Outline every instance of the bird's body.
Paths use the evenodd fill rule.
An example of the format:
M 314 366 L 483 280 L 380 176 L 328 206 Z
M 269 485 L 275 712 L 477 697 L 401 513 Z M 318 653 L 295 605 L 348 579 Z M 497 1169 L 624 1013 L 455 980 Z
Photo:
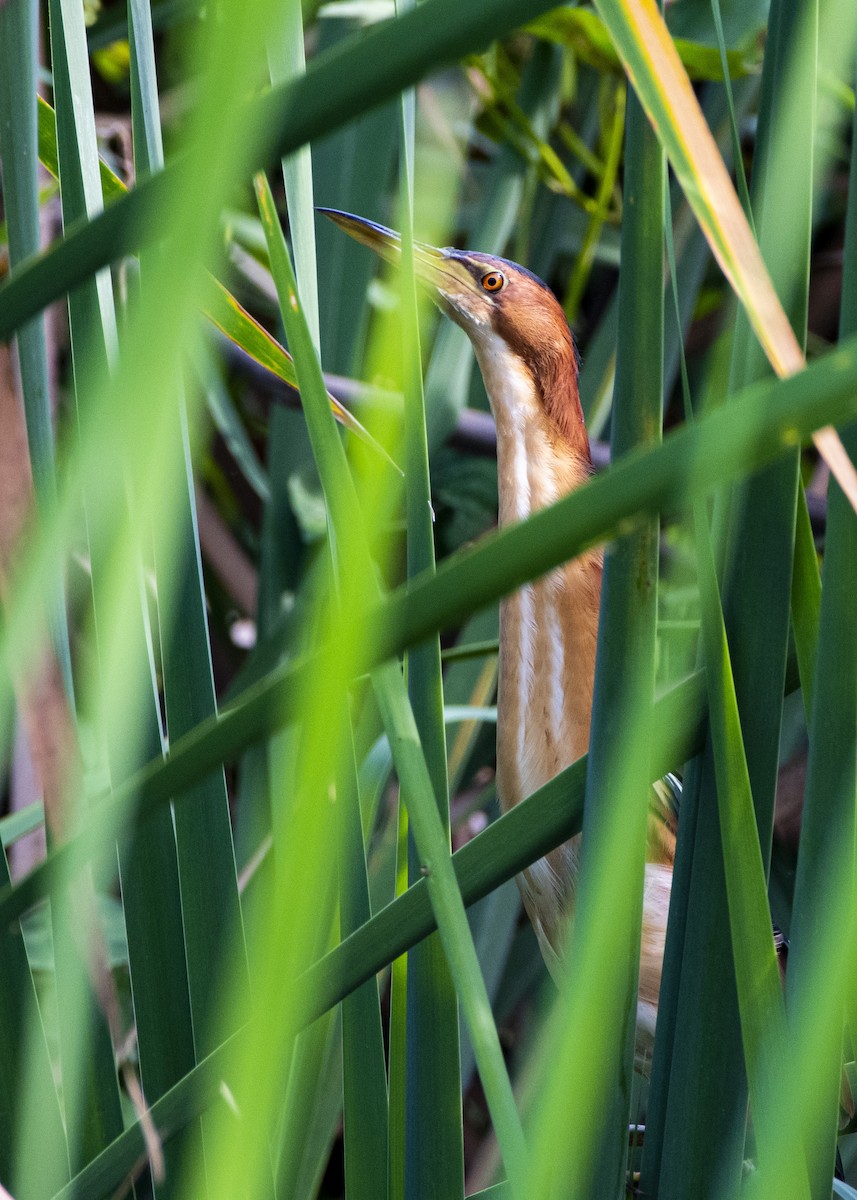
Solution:
M 594 549 L 524 586 L 500 603 L 497 753 L 497 790 L 501 810 L 506 811 L 536 791 L 588 751 L 602 573 L 602 553 Z M 511 264 L 504 264 L 507 283 L 531 294 L 516 298 L 516 310 L 537 304 L 546 317 L 531 336 L 541 338 L 541 356 L 522 354 L 520 336 L 514 341 L 492 328 L 468 325 L 497 429 L 499 519 L 501 526 L 523 520 L 582 485 L 591 474 L 591 456 L 577 388 L 577 360 L 570 332 L 559 304 L 545 286 Z M 522 899 L 550 971 L 558 975 L 574 905 L 580 853 L 579 834 L 527 868 L 518 878 Z M 641 1068 L 651 1061 L 672 877 L 673 834 L 646 868 L 638 1008 L 636 1059 Z
M 415 271 L 444 312 L 465 330 L 473 345 L 496 423 L 500 525 L 521 521 L 582 485 L 591 473 L 590 449 L 578 393 L 578 364 L 573 340 L 561 307 L 545 284 L 519 265 L 485 254 L 415 245 Z M 588 751 L 602 572 L 601 552 L 592 550 L 524 586 L 501 602 L 497 750 L 497 789 L 501 808 L 507 812 Z M 636 1049 L 637 1064 L 643 1068 L 650 1060 L 659 993 L 674 852 L 674 806 L 664 793 L 656 793 L 645 882 Z M 568 937 L 568 924 L 573 915 L 580 849 L 578 835 L 526 869 L 518 879 L 523 901 L 550 969 L 555 972 Z M 349 214 L 327 212 L 343 229 L 394 261 L 401 254 L 398 234 Z

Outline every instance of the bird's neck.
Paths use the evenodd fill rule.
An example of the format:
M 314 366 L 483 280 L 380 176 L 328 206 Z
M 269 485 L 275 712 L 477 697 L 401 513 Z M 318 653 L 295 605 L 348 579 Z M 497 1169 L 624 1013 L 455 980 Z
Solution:
M 510 595 L 501 605 L 500 672 L 498 691 L 498 789 L 504 810 L 519 802 L 588 750 L 601 578 L 601 554 L 591 551 Z M 569 390 L 545 396 L 529 370 L 502 343 L 480 347 L 479 360 L 497 426 L 500 525 L 523 520 L 580 486 L 590 475 L 589 449 L 573 374 L 559 379 L 558 386 Z

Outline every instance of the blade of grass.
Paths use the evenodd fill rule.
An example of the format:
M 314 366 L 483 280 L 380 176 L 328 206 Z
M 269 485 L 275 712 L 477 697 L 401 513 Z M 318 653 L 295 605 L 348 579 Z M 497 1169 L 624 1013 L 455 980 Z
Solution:
M 3 7 L 0 15 L 0 156 L 2 160 L 2 188 L 10 265 L 13 269 L 40 248 L 40 192 L 38 188 L 38 129 L 35 98 L 38 57 L 38 22 L 36 12 L 21 0 Z M 54 471 L 54 436 L 50 398 L 46 328 L 43 315 L 17 331 L 18 361 L 31 470 L 36 506 L 45 514 L 54 514 L 56 503 L 56 481 Z M 54 594 L 54 610 L 50 618 L 55 653 L 59 660 L 67 696 L 73 704 L 71 653 L 66 618 L 65 581 L 58 563 L 54 579 L 46 582 Z
M 408 955 L 403 953 L 393 959 L 391 969 L 388 1071 L 389 1089 L 389 1200 L 404 1200 L 405 1194 L 406 1097 L 407 1077 L 406 1035 L 407 1029 L 407 977 Z M 409 845 L 407 809 L 399 804 L 397 823 L 395 902 L 409 893 Z
M 40 828 L 44 825 L 44 807 L 42 801 L 38 800 L 0 819 L 0 843 L 5 848 L 13 844 L 19 839 Z
M 38 157 L 44 168 L 55 178 L 59 179 L 59 169 L 57 127 L 55 110 L 40 94 L 37 98 Z M 99 157 L 98 165 L 102 195 L 105 201 L 109 202 L 124 196 L 128 190 L 125 185 L 104 160 Z
M 209 415 L 225 444 L 247 483 L 263 503 L 270 502 L 271 488 L 267 471 L 261 462 L 249 434 L 216 366 L 209 355 L 203 353 L 198 364 L 201 383 L 205 393 Z
M 314 344 L 319 349 L 318 284 L 317 280 L 312 165 L 309 145 L 305 145 L 283 159 L 282 168 L 289 214 L 290 233 L 297 277 Z M 275 87 L 305 76 L 306 70 L 302 13 L 299 5 L 287 5 L 283 12 L 282 36 L 269 38 L 268 51 L 271 80 Z
M 206 314 L 215 326 L 252 358 L 289 387 L 296 388 L 296 378 L 291 357 L 269 332 L 262 327 L 240 304 L 219 281 L 213 280 L 209 299 L 206 305 Z
M 299 1040 L 300 1047 L 307 1035 L 318 1041 L 303 1070 L 308 1084 L 303 1098 L 308 1110 L 301 1131 L 304 1140 L 297 1150 L 292 1193 L 296 1196 L 316 1196 L 321 1191 L 325 1174 L 331 1161 L 335 1161 L 334 1148 L 342 1126 L 343 1114 L 343 1068 L 342 1035 L 340 1012 L 335 1010 L 306 1030 Z M 293 1098 L 287 1094 L 286 1104 Z M 278 1188 L 284 1185 L 278 1178 Z
M 800 667 L 805 713 L 810 717 L 816 667 L 822 591 L 818 557 L 804 489 L 798 486 L 793 568 L 790 602 L 792 628 Z
M 709 1162 L 712 1139 L 723 1148 L 720 1158 L 724 1189 L 741 1179 L 746 1091 L 741 1060 L 741 988 L 733 989 L 729 946 L 731 899 L 727 862 L 725 871 L 695 869 L 688 898 L 688 918 L 664 1142 L 666 1151 L 659 1181 L 667 1196 L 683 1196 Z M 765 871 L 769 865 L 781 717 L 782 685 L 787 651 L 798 473 L 796 453 L 755 477 L 740 483 L 734 504 L 729 583 L 725 586 L 724 614 L 750 783 Z M 810 236 L 816 45 L 812 4 L 784 5 L 773 3 L 766 49 L 752 191 L 753 211 L 762 236 L 761 249 L 798 333 L 794 344 L 804 341 Z M 688 800 L 701 813 L 693 851 L 694 863 L 720 863 L 726 856 L 722 828 L 712 813 L 725 802 L 717 756 L 723 748 L 713 741 L 707 747 L 703 767 L 692 778 L 697 791 Z M 768 372 L 766 360 L 751 331 L 752 313 L 739 317 L 733 350 L 732 386 L 739 387 Z M 698 1087 L 700 1076 L 706 1080 L 703 1103 L 694 1108 L 692 1123 L 687 1119 L 686 1089 Z M 791 116 L 793 139 L 776 138 L 784 109 Z M 782 185 L 788 178 L 789 201 L 783 204 Z
M 289 1105 L 278 1112 L 274 1186 L 300 1195 L 298 1179 L 317 1176 L 319 1158 L 329 1146 L 330 1128 L 326 1121 L 334 1087 L 337 1121 L 341 1105 L 341 1078 L 337 1078 L 341 1038 L 340 1022 L 327 1020 L 314 1026 L 287 1048 L 282 1070 Z M 246 928 L 259 929 L 282 887 L 292 839 L 297 836 L 292 801 L 301 784 L 299 754 L 301 729 L 292 727 L 249 749 L 241 765 L 238 826 L 245 857 L 265 835 L 270 836 L 274 853 L 269 873 L 243 901 Z M 289 498 L 289 479 L 309 460 L 309 447 L 302 415 L 275 406 L 269 417 L 267 456 L 270 493 L 263 520 L 257 627 L 265 635 L 281 617 L 285 596 L 296 593 L 306 559 L 302 536 Z M 332 888 L 325 886 L 317 905 L 319 936 L 329 937 L 332 925 Z M 301 651 L 307 634 L 295 622 L 276 658 Z M 268 964 L 263 956 L 250 964 L 254 980 L 265 973 Z M 258 940 L 250 939 L 251 950 Z
M 817 45 L 817 8 L 788 6 L 789 20 L 785 20 L 777 7 L 772 10 L 754 168 L 753 202 L 762 230 L 760 246 L 802 347 L 806 339 L 812 223 L 813 177 L 826 172 L 824 156 L 817 162 L 815 109 L 817 61 L 824 48 Z M 742 563 L 755 561 L 762 546 L 772 561 L 793 562 L 790 603 L 798 656 L 807 690 L 806 703 L 809 712 L 820 599 L 820 578 L 809 516 L 795 465 L 773 470 L 748 484 L 737 500 L 743 526 L 736 570 L 741 577 Z M 732 377 L 735 386 L 742 386 L 765 373 L 766 364 L 742 314 L 737 325 Z M 780 669 L 784 618 L 780 614 L 760 628 L 777 635 L 778 648 L 756 659 L 761 674 Z M 765 516 L 766 506 L 778 495 L 775 511 L 784 513 L 794 504 L 793 493 L 797 493 L 796 529 L 791 532 L 784 517 Z M 767 596 L 757 601 L 756 610 L 760 612 L 772 590 L 784 603 L 785 587 L 768 578 L 759 587 Z M 765 799 L 754 786 L 755 803 L 760 807 L 764 844 L 772 798 Z M 777 132 L 787 120 L 792 134 L 786 142 Z M 742 583 L 739 603 L 751 603 Z M 782 188 L 788 179 L 788 200 L 784 205 Z M 739 643 L 734 643 L 737 658 L 744 658 Z M 732 626 L 736 615 L 727 613 L 727 619 Z M 838 32 L 847 39 L 846 29 Z
M 829 1186 L 835 1154 L 843 1042 L 840 1014 L 853 1012 L 854 995 L 848 997 L 841 972 L 829 972 L 829 959 L 818 955 L 827 942 L 825 930 L 836 930 L 837 935 L 853 926 L 855 809 L 857 805 L 855 734 L 857 724 L 857 632 L 849 614 L 857 570 L 857 519 L 834 480 L 830 482 L 819 634 L 810 717 L 810 748 L 793 909 L 787 995 L 789 1021 L 796 1035 L 810 1042 L 809 1031 L 816 1027 L 817 1044 L 810 1059 L 817 1083 L 811 1094 L 818 1098 L 807 1114 L 806 1144 L 812 1195 L 821 1197 Z M 852 269 L 857 257 L 857 154 L 852 149 L 845 242 L 840 337 L 846 337 L 857 328 L 857 284 Z M 857 450 L 857 431 L 853 425 L 843 432 L 843 442 L 852 454 Z M 830 1006 L 828 1020 L 807 1022 L 811 1011 L 818 1013 L 819 1002 Z
M 300 1031 L 289 1058 L 288 1076 L 281 1103 L 282 1113 L 278 1118 L 275 1136 L 277 1157 L 272 1195 L 301 1196 L 300 1178 L 318 1179 L 323 1175 L 343 1112 L 343 1094 L 348 1057 L 343 1051 L 343 1033 L 339 1012 L 333 1011 Z M 317 906 L 325 924 L 335 904 L 335 888 L 327 885 L 317 897 Z M 359 1006 L 359 999 L 352 993 L 343 1003 L 342 1008 Z M 311 953 L 316 954 L 329 944 L 329 937 L 320 940 Z M 262 1188 L 267 1192 L 268 1184 L 266 1179 Z
M 270 494 L 263 514 L 257 617 L 257 639 L 269 638 L 283 618 L 284 597 L 296 593 L 305 563 L 305 545 L 289 499 L 289 478 L 311 458 L 303 415 L 276 406 L 271 413 L 268 432 L 267 463 Z M 254 853 L 261 840 L 271 832 L 277 810 L 271 776 L 268 744 L 253 745 L 240 763 L 235 835 L 239 862 L 246 862 Z M 287 653 L 300 653 L 299 631 L 292 625 L 286 626 L 287 636 L 269 665 L 281 662 Z M 245 896 L 244 907 L 255 904 L 257 899 Z M 263 909 L 266 901 L 261 896 L 258 901 Z
M 374 672 L 373 685 L 390 740 L 403 792 L 411 797 L 410 820 L 424 868 L 428 869 L 429 889 L 453 978 L 473 1036 L 482 1081 L 510 1172 L 521 1172 L 524 1149 L 522 1132 L 469 931 L 433 789 L 399 666 L 389 661 Z M 319 387 L 324 391 L 320 369 L 308 336 L 284 244 L 270 246 L 280 257 L 279 270 L 288 282 L 288 292 L 281 297 L 281 308 L 296 357 L 309 431 L 327 500 L 340 590 L 341 613 L 350 613 L 364 596 L 375 591 L 375 582 L 365 546 L 349 525 L 359 510 L 344 455 L 325 406 L 318 406 Z M 257 177 L 257 195 L 271 225 L 276 218 L 266 180 Z
M 37 107 L 35 103 L 38 50 L 37 14 L 21 0 L 5 5 L 0 13 L 0 154 L 3 161 L 3 203 L 8 234 L 9 260 L 12 269 L 40 250 Z M 27 434 L 37 505 L 52 507 L 56 502 L 56 481 L 54 475 L 54 446 L 44 318 L 39 318 L 19 330 L 17 339 Z M 70 691 L 71 672 L 66 631 L 58 644 L 62 658 L 67 687 Z
M 376 1013 L 377 1032 L 368 1024 L 363 1026 L 370 1065 L 362 1081 L 366 1088 L 365 1104 L 357 1116 L 356 1128 L 351 1104 L 355 1065 L 359 1076 L 363 1061 L 354 1057 L 355 1029 L 366 1015 L 371 1022 L 372 982 L 342 1005 L 342 1023 L 328 1029 L 328 1022 L 306 1030 L 296 1042 L 282 1127 L 278 1137 L 277 1189 L 287 1195 L 297 1194 L 297 1178 L 304 1160 L 313 1105 L 308 1099 L 318 1089 L 320 1065 L 331 1032 L 336 1034 L 341 1061 L 347 1172 L 360 1158 L 360 1144 L 370 1146 L 375 1127 L 361 1124 L 362 1119 L 378 1117 L 377 1086 L 377 1048 L 380 1043 L 380 1012 Z M 319 321 L 312 169 L 309 145 L 303 147 L 281 161 L 294 262 L 313 343 L 319 349 Z M 281 24 L 267 39 L 269 74 L 274 85 L 305 75 L 304 36 L 300 5 L 287 5 Z M 351 872 L 366 885 L 362 840 L 358 821 L 360 859 L 344 859 L 347 851 L 356 851 L 353 823 L 344 812 L 337 822 L 341 922 L 351 922 L 361 891 Z M 306 751 L 302 734 L 287 730 L 272 739 L 267 760 L 272 784 L 272 799 L 295 788 L 295 768 L 290 759 Z M 344 749 L 338 770 L 334 770 L 329 783 L 344 806 L 356 805 L 356 783 L 353 756 Z M 349 736 L 345 712 L 340 704 L 330 723 L 333 744 L 344 747 Z M 284 286 L 278 272 L 278 256 L 270 249 L 273 231 L 267 223 L 271 214 L 259 208 L 275 282 L 281 295 Z M 276 845 L 279 841 L 279 859 L 284 858 L 282 840 L 292 833 L 279 815 L 276 802 L 272 818 Z M 382 1118 L 386 1102 L 382 1067 Z M 386 1144 L 378 1161 L 386 1166 Z M 282 435 L 282 421 L 278 419 L 277 442 Z M 373 1001 L 378 1008 L 377 987 Z M 277 222 L 276 237 L 282 237 Z
M 798 1127 L 786 1142 L 773 1119 L 781 1056 L 785 1053 L 787 1035 L 777 959 L 771 932 L 764 858 L 759 844 L 747 761 L 744 754 L 737 698 L 732 673 L 709 530 L 703 509 L 697 505 L 695 527 L 703 617 L 702 623 L 709 702 L 710 737 L 713 751 L 732 944 L 741 1029 L 759 1157 L 759 1169 L 776 1195 L 787 1191 L 796 1200 L 810 1195 L 803 1141 Z
M 35 988 L 20 927 L 3 925 L 0 940 L 0 1114 L 4 1135 L 0 1142 L 0 1177 L 18 1194 L 49 1195 L 69 1178 L 69 1163 L 64 1127 Z M 43 1139 L 42 1153 L 34 1158 L 21 1153 L 27 1134 L 36 1121 Z M 10 879 L 5 851 L 0 850 L 0 882 L 8 886 Z
M 342 1003 L 343 1108 L 346 1186 L 355 1199 L 385 1196 L 388 1161 L 388 1125 L 386 1077 L 378 986 L 371 979 Z M 344 936 L 370 917 L 369 892 L 352 741 L 347 712 L 343 712 L 339 738 L 347 747 L 336 789 L 342 805 L 340 821 L 340 920 Z M 312 168 L 309 147 L 305 147 L 283 163 L 293 252 L 301 302 L 315 349 L 319 350 L 319 322 Z M 282 45 L 270 50 L 273 83 L 301 75 L 305 72 L 303 33 L 300 8 L 293 5 Z M 278 223 L 272 224 L 273 205 L 260 203 L 259 207 L 281 305 L 294 283 L 282 272 L 283 261 L 287 257 Z
M 616 90 L 612 126 L 609 130 L 605 162 L 595 199 L 596 209 L 590 214 L 580 251 L 576 258 L 563 305 L 568 321 L 573 323 L 593 266 L 596 247 L 609 212 L 618 174 L 623 144 L 623 133 L 626 122 L 626 84 L 621 80 Z
M 262 1194 L 270 1183 L 270 1151 L 272 1134 L 276 1139 L 279 1107 L 283 1100 L 281 1071 L 291 1057 L 294 1027 L 290 1019 L 290 964 L 306 962 L 313 931 L 313 890 L 307 885 L 320 874 L 321 853 L 320 835 L 327 818 L 324 804 L 309 813 L 302 802 L 319 781 L 314 754 L 300 764 L 296 810 L 288 813 L 295 839 L 278 864 L 290 881 L 287 889 L 278 881 L 270 911 L 258 915 L 254 923 L 256 1000 L 260 1014 L 260 1037 L 251 1044 L 251 1053 L 242 1062 L 237 1055 L 230 1065 L 237 1101 L 248 1120 L 237 1127 L 225 1114 L 221 1121 L 214 1112 L 220 1135 L 211 1151 L 211 1177 L 223 1194 Z M 262 60 L 261 41 L 270 5 L 263 3 L 237 14 L 227 10 L 208 26 L 219 42 L 218 57 L 227 97 L 234 101 L 233 88 L 247 86 L 247 79 L 255 79 Z M 214 109 L 209 107 L 206 143 L 215 167 L 215 195 L 203 205 L 202 214 L 211 233 L 210 218 L 223 201 L 227 178 L 234 180 L 233 171 L 223 172 L 224 165 L 236 168 L 245 150 L 221 152 L 209 143 L 215 134 Z M 270 968 L 272 946 L 279 944 L 287 951 L 281 979 Z M 196 1196 L 198 1167 L 187 1179 L 184 1194 Z M 241 1008 L 240 987 L 233 987 L 230 1007 Z M 319 691 L 305 688 L 303 698 L 315 704 Z M 229 102 L 222 119 L 228 123 L 236 110 Z M 234 145 L 234 127 L 230 136 L 223 134 L 225 147 Z M 223 1014 L 222 1021 L 229 1028 L 229 1015 Z
M 487 993 L 448 848 L 448 836 L 441 823 L 413 717 L 397 664 L 392 663 L 378 669 L 375 675 L 383 675 L 377 690 L 378 701 L 394 747 L 399 751 L 394 756 L 401 784 L 411 798 L 410 825 L 420 854 L 422 874 L 427 878 L 427 888 L 450 970 L 464 1014 L 484 1092 L 506 1168 L 517 1189 L 524 1195 L 526 1172 L 526 1146 Z
M 697 829 L 697 808 L 689 800 L 696 795 L 697 778 L 702 762 L 701 755 L 692 761 L 683 781 L 681 817 L 678 828 L 670 896 L 670 906 L 658 1002 L 658 1015 L 646 1114 L 647 1133 L 640 1165 L 640 1186 L 643 1191 L 655 1191 L 658 1185 L 663 1151 L 663 1135 L 674 1042 L 676 1016 L 680 993 L 681 965 L 687 926 L 688 904 L 693 855 L 687 849 L 693 847 Z M 684 343 L 678 272 L 676 260 L 671 191 L 667 189 L 665 193 L 664 237 L 675 318 L 678 354 L 685 415 L 689 419 L 693 413 Z
M 213 985 L 223 967 L 223 946 L 229 946 L 237 955 L 243 936 L 225 773 L 221 767 L 188 792 L 184 803 L 173 811 L 183 934 L 195 1062 L 213 1050 L 216 1028 L 212 1008 L 217 992 Z M 165 545 L 156 526 L 153 534 L 155 567 L 162 580 L 172 569 L 178 573 L 173 613 L 164 613 L 160 623 L 163 688 L 168 738 L 175 741 L 199 722 L 216 715 L 216 709 L 197 522 L 186 402 L 177 378 L 173 438 L 182 448 L 186 469 L 180 485 L 173 492 L 176 527 Z M 164 169 L 151 13 L 148 0 L 129 0 L 129 18 L 134 159 L 138 178 Z M 145 257 L 142 263 L 142 288 L 147 285 Z
M 119 851 L 135 1021 L 143 1084 L 149 1100 L 159 1097 L 194 1065 L 193 1037 L 177 856 L 171 815 L 167 810 L 136 833 L 129 846 Z M 71 154 L 78 154 L 82 169 L 82 187 L 87 215 L 101 207 L 101 186 L 82 13 L 60 0 L 52 13 L 52 34 L 59 23 L 69 55 L 69 112 L 74 111 L 75 141 L 71 140 L 67 117 L 58 103 L 58 153 L 63 201 Z M 160 715 L 154 679 L 151 675 L 149 697 L 144 686 L 138 719 L 139 745 L 125 743 L 120 725 L 101 710 L 96 718 L 105 730 L 108 761 L 113 771 L 121 774 L 141 751 L 146 758 L 161 746 Z M 134 151 L 141 155 L 141 170 L 154 169 L 160 152 L 156 99 L 153 117 L 151 94 L 141 95 L 139 68 L 134 86 L 137 126 Z M 93 567 L 93 606 L 103 636 L 110 623 L 110 604 L 115 595 L 109 548 L 93 539 L 90 548 Z M 128 645 L 132 664 L 129 675 L 143 679 L 151 667 L 141 611 L 134 620 L 135 550 L 127 558 Z M 106 361 L 113 359 L 117 350 L 110 273 L 97 279 Z M 72 335 L 80 352 L 95 332 L 83 325 L 83 314 L 76 314 L 74 296 L 70 300 Z M 177 1168 L 176 1147 L 167 1156 L 168 1180 L 157 1180 L 157 1195 L 172 1195 L 173 1175 Z M 85 502 L 90 513 L 95 504 L 89 484 L 85 484 Z M 108 679 L 105 657 L 101 658 L 101 683 Z M 160 972 L 150 970 L 153 954 L 160 961 Z M 55 82 L 59 62 L 57 45 L 53 54 Z M 140 135 L 141 110 L 145 110 L 145 136 Z M 134 16 L 135 36 L 142 14 L 139 8 Z M 141 71 L 153 69 L 153 54 Z M 76 381 L 82 387 L 82 370 Z M 87 97 L 80 106 L 78 95 Z
M 718 263 L 743 304 L 754 331 L 777 374 L 783 377 L 800 369 L 804 362 L 803 353 L 780 303 L 759 250 L 673 42 L 653 0 L 596 0 L 596 8 L 604 21 L 631 80 L 655 128 L 686 195 L 708 239 Z M 815 444 L 857 507 L 857 474 L 841 447 L 834 430 L 828 427 L 814 434 Z
M 724 85 L 729 118 L 729 125 L 732 148 L 732 162 L 735 173 L 737 189 L 742 207 L 754 234 L 756 233 L 753 222 L 752 209 L 745 171 L 732 84 L 732 73 L 729 66 L 720 6 L 720 0 L 711 0 L 711 7 L 714 20 L 718 46 L 723 74 Z
M 496 692 L 498 660 L 497 656 L 498 642 L 496 637 L 489 642 L 482 642 L 483 652 L 477 656 L 465 655 L 443 655 L 445 664 L 444 689 L 447 705 L 461 701 L 473 706 L 482 707 L 492 703 Z M 470 759 L 483 727 L 481 720 L 474 719 L 461 724 L 449 752 L 449 793 L 454 796 L 461 786 L 471 766 Z M 472 635 L 478 637 L 480 633 L 496 633 L 498 628 L 498 611 L 492 607 L 471 619 L 460 635 L 465 644 Z M 467 643 L 458 649 L 469 651 Z M 470 648 L 480 644 L 472 641 Z
M 809 714 L 813 687 L 819 630 L 821 595 L 821 580 L 818 555 L 805 490 L 798 476 L 792 581 L 790 599 L 791 625 L 801 669 L 806 714 Z
M 106 1017 L 98 1005 L 73 931 L 80 917 L 70 891 L 59 894 L 51 909 L 57 979 L 61 1071 L 71 1171 L 78 1170 L 123 1129 L 113 1047 Z M 54 0 L 49 9 L 54 91 L 57 108 L 57 155 L 64 226 L 97 213 L 103 207 L 91 87 L 82 12 L 58 0 Z M 110 273 L 103 271 L 68 298 L 68 312 L 73 361 L 76 410 L 80 421 L 84 358 L 90 354 L 105 367 L 116 354 L 116 324 Z M 102 565 L 95 547 L 91 546 L 94 600 Z M 84 492 L 84 508 L 91 512 L 92 498 Z
M 845 615 L 852 599 L 857 557 L 857 518 L 833 480 L 829 497 L 819 640 L 810 724 L 810 748 L 792 916 L 787 987 L 790 1023 L 795 1035 L 804 1039 L 802 1095 L 813 1100 L 802 1107 L 812 1197 L 825 1197 L 830 1186 L 835 1157 L 843 1045 L 842 1015 L 854 1004 L 841 969 L 830 969 L 831 932 L 837 940 L 853 928 L 855 809 L 857 805 L 855 730 L 857 719 L 857 647 L 852 620 Z M 852 453 L 857 446 L 854 426 L 842 435 Z
M 354 213 L 382 212 L 386 202 L 393 171 L 397 129 L 396 104 L 391 103 L 367 113 L 312 145 L 314 190 L 321 204 Z M 324 263 L 325 284 L 319 297 L 321 336 L 327 370 L 362 378 L 370 309 L 365 295 L 376 266 L 371 257 L 366 255 L 352 239 L 345 238 L 327 221 L 320 221 L 317 231 L 318 260 Z M 319 53 L 341 42 L 354 27 L 346 21 L 323 22 L 319 34 Z
M 350 1196 L 384 1199 L 388 1193 L 389 1145 L 389 1119 L 386 1071 L 379 992 L 376 978 L 371 978 L 342 1002 L 343 1095 L 346 1180 Z M 370 921 L 371 913 L 366 857 L 358 796 L 354 787 L 356 773 L 352 757 L 347 764 L 348 776 L 340 793 L 342 801 L 341 829 L 343 836 L 340 863 L 340 926 L 342 939 Z M 343 733 L 351 741 L 350 727 Z
M 776 958 L 772 948 L 763 863 L 758 842 L 748 770 L 741 737 L 740 723 L 707 514 L 700 503 L 693 508 L 710 717 L 709 736 L 717 785 L 717 792 L 741 1027 L 752 1102 L 757 1118 L 761 1174 L 779 1193 L 786 1188 L 806 1193 L 807 1177 L 799 1132 L 795 1130 L 785 1154 L 778 1152 L 777 1139 L 783 1140 L 778 1121 L 772 1118 L 772 1101 L 778 1086 L 777 1074 L 785 1044 L 785 1025 Z M 693 420 L 686 364 L 682 353 L 682 376 L 687 418 Z M 672 241 L 667 236 L 671 270 L 674 276 Z M 649 1170 L 657 1154 L 644 1161 L 644 1171 Z M 675 307 L 678 318 L 678 295 L 674 284 Z
M 679 347 L 692 322 L 710 264 L 710 248 L 678 183 L 674 178 L 671 184 L 671 206 L 675 216 L 675 246 L 680 297 L 681 327 L 674 330 L 672 321 L 668 323 L 665 340 L 665 396 L 671 395 L 680 373 Z M 736 163 L 734 144 L 731 139 L 732 120 L 727 101 L 733 90 L 729 88 L 708 88 L 702 98 L 703 112 L 727 164 L 736 174 L 743 169 L 743 162 Z M 736 119 L 745 121 L 758 102 L 759 81 L 757 76 L 741 81 L 735 90 L 733 105 L 737 102 Z
M 553 1077 L 544 1135 L 563 1147 L 563 1167 L 554 1160 L 537 1194 L 561 1196 L 569 1185 L 574 1193 L 619 1196 L 624 1190 L 635 1044 L 648 811 L 644 800 L 651 782 L 647 751 L 650 741 L 655 668 L 658 576 L 658 520 L 652 517 L 638 529 L 612 543 L 605 557 L 581 851 L 581 870 L 569 960 L 568 1031 Z M 629 97 L 626 122 L 621 274 L 619 282 L 619 341 L 611 446 L 613 462 L 634 448 L 660 441 L 663 365 L 663 305 L 651 301 L 662 296 L 665 159 L 636 96 Z M 546 1145 L 535 1160 L 546 1163 L 552 1158 Z
M 480 963 L 498 1026 L 502 1027 L 497 1011 L 498 995 L 506 972 L 510 970 L 510 959 L 521 916 L 520 894 L 516 884 L 509 880 L 472 905 L 468 914 Z M 466 1092 L 472 1082 L 475 1069 L 475 1061 L 471 1044 L 465 1028 L 462 1038 L 462 1083 Z
M 458 1000 L 440 936 L 434 936 L 409 953 L 407 968 L 407 996 L 404 1196 L 417 1200 L 435 1190 L 452 1200 L 464 1197 L 464 1164 Z M 415 92 L 410 89 L 402 94 L 400 105 L 399 188 L 400 227 L 402 234 L 402 371 L 404 388 L 405 506 L 407 529 L 407 579 L 435 572 L 435 563 L 425 401 L 423 386 L 417 292 L 413 261 Z M 408 695 L 448 851 L 450 826 L 446 736 L 443 715 L 443 694 L 439 636 L 435 636 L 408 651 L 405 661 Z M 418 847 L 419 817 L 412 812 L 419 799 L 408 792 L 401 780 L 400 803 L 404 803 L 412 827 L 409 842 L 409 879 L 412 884 L 423 872 L 425 847 Z M 415 7 L 413 0 L 395 0 L 398 17 Z M 424 1134 L 431 1127 L 431 1140 Z

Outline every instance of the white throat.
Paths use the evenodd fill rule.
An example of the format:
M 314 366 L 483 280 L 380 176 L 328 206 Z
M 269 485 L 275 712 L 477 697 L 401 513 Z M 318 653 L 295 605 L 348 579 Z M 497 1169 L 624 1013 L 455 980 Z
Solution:
M 600 588 L 599 555 L 588 554 L 519 589 L 501 603 L 501 650 L 498 698 L 498 787 L 502 808 L 510 808 L 553 777 L 587 750 Z M 574 456 L 552 426 L 528 369 L 499 336 L 487 328 L 476 343 L 476 351 L 497 426 L 500 525 L 521 521 L 567 494 L 587 479 L 587 467 Z

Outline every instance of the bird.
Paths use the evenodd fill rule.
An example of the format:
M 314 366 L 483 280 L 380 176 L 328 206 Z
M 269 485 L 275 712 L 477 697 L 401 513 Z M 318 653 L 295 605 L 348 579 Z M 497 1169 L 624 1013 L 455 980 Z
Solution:
M 414 274 L 444 314 L 464 330 L 472 344 L 496 425 L 500 527 L 523 520 L 585 484 L 592 474 L 591 450 L 578 389 L 579 357 L 564 311 L 548 286 L 525 267 L 495 255 L 413 243 Z M 497 792 L 501 811 L 507 812 L 588 752 L 602 576 L 602 551 L 594 548 L 505 597 L 500 605 L 497 711 Z M 670 775 L 652 788 L 644 895 L 635 1051 L 635 1064 L 645 1073 L 651 1062 L 673 872 L 680 782 Z M 579 833 L 517 876 L 523 903 L 550 971 L 559 981 L 580 866 Z M 395 264 L 401 259 L 401 236 L 380 223 L 324 207 L 320 211 L 351 236 Z

